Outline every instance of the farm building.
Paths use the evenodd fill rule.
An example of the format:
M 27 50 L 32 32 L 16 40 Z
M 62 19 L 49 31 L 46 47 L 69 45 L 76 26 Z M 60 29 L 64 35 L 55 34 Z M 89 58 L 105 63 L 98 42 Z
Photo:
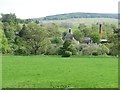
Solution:
M 72 40 L 73 43 L 78 43 L 80 42 L 76 40 L 73 35 L 71 27 L 70 29 L 69 27 L 68 32 L 65 33 L 64 31 L 62 38 L 64 40 L 68 39 L 66 40 Z

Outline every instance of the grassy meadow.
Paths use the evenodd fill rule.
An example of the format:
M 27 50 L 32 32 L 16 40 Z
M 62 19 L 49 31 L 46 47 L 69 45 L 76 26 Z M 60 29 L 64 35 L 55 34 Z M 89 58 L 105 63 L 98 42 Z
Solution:
M 74 19 L 60 20 L 45 20 L 41 22 L 44 23 L 50 23 L 48 22 L 59 24 L 62 22 L 67 22 L 75 24 L 86 23 L 84 24 L 89 25 L 96 24 L 98 22 L 103 22 L 109 24 L 113 24 L 117 25 L 118 24 L 118 20 L 117 19 L 109 18 L 76 18 L 78 19 Z
M 75 56 L 67 58 L 63 58 L 59 56 L 3 56 L 2 59 L 2 72 L 3 76 L 2 80 L 3 88 L 68 88 L 66 87 L 73 88 L 114 88 L 118 87 L 118 62 L 117 58 L 113 57 L 85 57 Z
M 118 28 L 118 20 L 117 19 L 109 18 L 76 18 L 78 19 L 74 19 L 60 20 L 45 20 L 41 22 L 45 24 L 46 23 L 56 23 L 59 27 L 60 23 L 65 22 L 74 24 L 73 25 L 72 29 L 74 30 L 78 29 L 78 25 L 81 23 L 83 23 L 87 25 L 88 26 L 92 26 L 90 25 L 95 24 L 99 22 L 99 23 L 103 23 L 104 22 L 106 24 L 113 24 L 117 26 Z M 68 30 L 69 29 L 63 28 L 59 28 L 60 33 L 61 32 L 64 32 Z

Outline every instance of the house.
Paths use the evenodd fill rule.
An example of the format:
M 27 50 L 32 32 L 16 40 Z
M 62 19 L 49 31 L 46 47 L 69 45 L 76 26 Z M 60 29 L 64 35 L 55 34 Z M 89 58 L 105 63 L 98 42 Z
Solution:
M 64 32 L 62 38 L 64 40 L 72 40 L 73 43 L 78 43 L 80 42 L 76 40 L 73 35 L 71 27 L 70 29 L 69 27 L 68 32 Z
M 89 37 L 84 37 L 83 42 L 84 43 L 91 44 L 92 42 L 91 38 Z

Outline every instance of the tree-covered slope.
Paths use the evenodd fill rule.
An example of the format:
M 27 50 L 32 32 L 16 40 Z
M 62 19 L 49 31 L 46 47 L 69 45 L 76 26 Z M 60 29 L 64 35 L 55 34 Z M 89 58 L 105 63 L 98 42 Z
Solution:
M 59 14 L 55 15 L 47 16 L 42 19 L 47 20 L 62 20 L 74 18 L 113 18 L 117 19 L 118 17 L 118 15 L 116 14 L 111 14 L 97 13 L 84 13 L 76 12 L 78 13 L 73 13 Z

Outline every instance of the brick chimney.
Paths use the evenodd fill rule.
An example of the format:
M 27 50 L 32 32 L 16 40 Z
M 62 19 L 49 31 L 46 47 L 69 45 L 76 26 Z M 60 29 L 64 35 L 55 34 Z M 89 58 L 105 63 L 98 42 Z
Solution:
M 99 33 L 102 34 L 102 24 L 100 24 L 99 29 Z

